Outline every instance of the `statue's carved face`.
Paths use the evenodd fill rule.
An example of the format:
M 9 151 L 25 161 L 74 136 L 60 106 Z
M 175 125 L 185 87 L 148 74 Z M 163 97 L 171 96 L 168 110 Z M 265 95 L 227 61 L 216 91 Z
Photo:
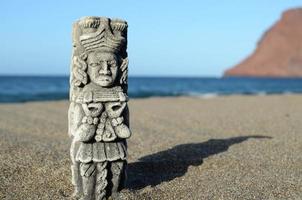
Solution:
M 87 62 L 88 66 L 88 70 L 87 72 L 89 76 L 91 81 L 100 86 L 105 87 L 109 87 L 113 85 L 116 79 L 118 72 L 118 63 L 116 55 L 112 53 L 100 52 L 93 52 L 88 55 Z

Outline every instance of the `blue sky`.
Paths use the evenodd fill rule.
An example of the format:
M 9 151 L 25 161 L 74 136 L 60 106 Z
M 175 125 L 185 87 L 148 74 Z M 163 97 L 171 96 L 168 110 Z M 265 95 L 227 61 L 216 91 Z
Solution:
M 40 0 L 0 1 L 0 19 L 1 25 L 0 38 L 2 38 L 0 52 L 0 74 L 68 75 L 71 52 L 71 26 L 74 21 L 83 16 L 104 16 L 126 19 L 129 25 L 128 34 L 128 51 L 130 62 L 130 76 L 140 75 L 151 76 L 221 76 L 225 69 L 238 63 L 253 51 L 263 32 L 279 19 L 282 12 L 287 9 L 302 6 L 302 0 L 219 0 L 190 0 L 186 1 L 158 0 L 147 1 L 133 0 L 118 0 L 112 1 L 97 0 L 93 1 L 65 0 L 60 1 Z

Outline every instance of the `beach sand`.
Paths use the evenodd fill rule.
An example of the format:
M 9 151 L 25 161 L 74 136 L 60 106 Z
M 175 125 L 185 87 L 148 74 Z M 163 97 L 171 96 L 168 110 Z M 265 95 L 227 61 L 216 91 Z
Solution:
M 195 200 L 210 199 L 232 200 L 239 199 L 281 199 L 302 199 L 302 95 L 272 95 L 270 96 L 231 96 L 210 98 L 184 97 L 137 99 L 129 101 L 131 126 L 133 135 L 128 143 L 129 149 L 129 158 L 127 188 L 122 192 L 125 199 L 156 199 L 160 200 L 179 199 L 191 199 Z M 70 140 L 67 134 L 67 117 L 68 101 L 58 101 L 54 102 L 38 102 L 14 104 L 0 104 L 0 199 L 69 199 L 72 193 L 69 151 Z

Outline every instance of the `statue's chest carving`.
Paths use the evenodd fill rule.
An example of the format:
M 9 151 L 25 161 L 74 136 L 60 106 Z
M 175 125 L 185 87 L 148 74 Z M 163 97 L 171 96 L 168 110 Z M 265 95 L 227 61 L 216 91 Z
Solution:
M 95 141 L 99 142 L 101 141 L 108 142 L 113 141 L 118 138 L 128 138 L 131 134 L 129 129 L 124 123 L 124 118 L 122 114 L 126 106 L 126 103 L 116 102 L 108 102 L 106 103 L 96 103 L 82 104 L 83 112 L 84 110 L 85 115 L 82 119 L 82 124 L 86 124 L 89 129 L 90 134 L 91 132 L 91 138 L 94 137 Z
M 123 92 L 122 88 L 119 86 L 111 88 L 94 88 L 97 87 L 95 84 L 89 84 L 83 89 L 78 91 L 74 91 L 71 98 L 76 102 L 81 104 L 85 103 L 86 104 L 93 102 L 113 102 L 117 101 L 124 102 L 128 100 L 128 98 L 127 94 Z

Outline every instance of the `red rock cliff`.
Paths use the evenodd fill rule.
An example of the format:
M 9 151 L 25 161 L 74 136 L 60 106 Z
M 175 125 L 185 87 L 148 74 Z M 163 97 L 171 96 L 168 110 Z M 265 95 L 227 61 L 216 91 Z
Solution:
M 289 10 L 283 13 L 282 18 L 271 28 L 264 34 L 259 42 L 255 51 L 253 54 L 234 67 L 225 71 L 224 76 L 269 76 L 292 77 L 302 77 L 302 8 L 298 8 Z

